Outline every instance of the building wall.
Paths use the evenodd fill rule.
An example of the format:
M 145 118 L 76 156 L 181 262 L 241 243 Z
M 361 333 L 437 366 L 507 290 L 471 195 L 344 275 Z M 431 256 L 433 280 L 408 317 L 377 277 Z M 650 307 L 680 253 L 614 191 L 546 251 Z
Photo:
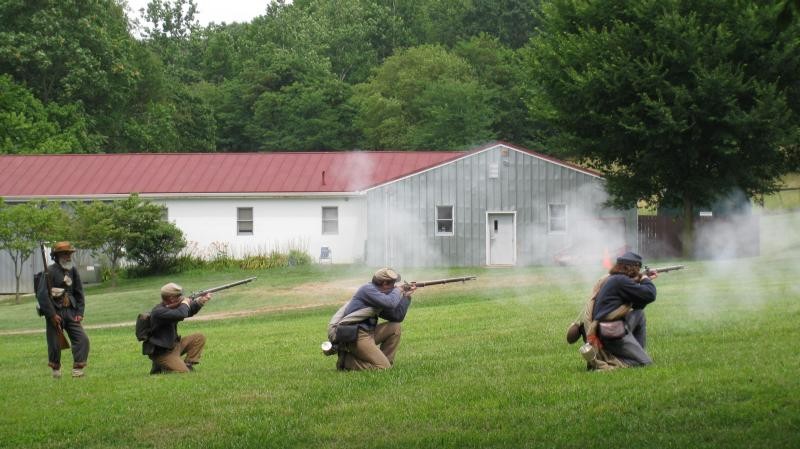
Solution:
M 605 209 L 602 205 L 606 198 L 603 179 L 502 145 L 498 145 L 450 163 L 371 190 L 367 192 L 367 220 L 369 224 L 366 260 L 369 265 L 414 266 L 481 266 L 487 264 L 487 212 L 516 212 L 516 265 L 551 264 L 556 254 L 570 247 L 579 253 L 602 258 L 604 249 L 612 251 L 621 246 L 633 246 L 636 241 L 636 210 L 620 211 Z M 454 231 L 452 236 L 435 235 L 436 205 L 454 205 Z M 549 204 L 567 204 L 567 229 L 563 232 L 549 232 Z
M 325 246 L 331 248 L 334 263 L 351 263 L 363 260 L 365 231 L 363 197 L 338 197 L 334 198 L 234 198 L 212 199 L 173 199 L 155 200 L 167 206 L 169 220 L 175 223 L 183 231 L 192 251 L 201 256 L 212 257 L 216 252 L 215 248 L 223 248 L 233 257 L 270 253 L 273 249 L 285 252 L 291 249 L 306 250 L 316 261 L 320 255 L 320 247 Z M 329 207 L 338 207 L 338 235 L 322 235 L 322 206 Z M 240 206 L 253 208 L 253 235 L 237 235 L 237 210 Z
M 13 262 L 8 252 L 4 250 L 0 250 L 0 294 L 12 294 L 16 292 L 16 279 Z M 42 271 L 41 257 L 35 252 L 29 259 L 23 262 L 20 280 L 20 293 L 28 293 L 33 291 L 33 276 L 35 272 Z
M 100 265 L 92 254 L 88 251 L 80 250 L 73 255 L 73 261 L 76 267 L 79 271 L 83 284 L 97 283 L 101 280 Z M 33 280 L 34 274 L 42 271 L 43 267 L 41 254 L 38 247 L 27 260 L 23 262 L 20 280 L 20 293 L 30 293 L 34 292 L 34 287 Z M 13 294 L 16 290 L 16 280 L 13 262 L 7 251 L 0 250 L 0 294 Z M 48 265 L 54 262 L 50 258 L 50 248 L 45 247 L 45 252 Z

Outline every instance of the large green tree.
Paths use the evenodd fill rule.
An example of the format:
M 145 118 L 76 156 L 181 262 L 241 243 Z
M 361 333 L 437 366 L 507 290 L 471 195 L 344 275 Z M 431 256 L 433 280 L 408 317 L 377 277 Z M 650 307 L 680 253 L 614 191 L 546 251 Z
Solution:
M 357 109 L 356 124 L 364 136 L 362 148 L 377 148 L 416 149 L 423 148 L 450 149 L 465 148 L 491 140 L 495 135 L 491 129 L 494 119 L 489 101 L 490 91 L 478 82 L 473 69 L 469 63 L 440 46 L 421 46 L 402 51 L 387 59 L 376 71 L 369 81 L 357 86 L 353 101 Z
M 330 60 L 333 72 L 338 79 L 353 84 L 366 80 L 372 68 L 377 66 L 398 47 L 408 46 L 412 42 L 404 28 L 402 18 L 396 14 L 388 3 L 372 0 L 303 0 L 293 2 L 292 7 L 287 7 L 285 21 L 290 24 L 306 19 L 315 26 L 307 26 L 303 29 L 308 39 L 317 45 L 318 52 Z
M 777 29 L 774 3 L 733 0 L 678 0 L 606 1 L 553 0 L 542 6 L 540 32 L 526 51 L 529 108 L 534 118 L 550 125 L 542 135 L 548 146 L 584 160 L 603 171 L 616 204 L 629 206 L 643 198 L 658 205 L 682 207 L 684 218 L 684 253 L 692 254 L 693 212 L 738 189 L 751 196 L 775 191 L 779 176 L 791 169 L 797 157 L 798 109 L 800 103 L 800 49 L 797 38 L 800 28 L 795 22 L 784 31 Z
M 9 75 L 0 74 L 0 154 L 45 153 L 57 153 L 78 152 L 93 148 L 96 144 L 89 135 L 87 118 L 76 104 L 62 106 L 56 103 L 43 104 L 29 90 L 15 82 Z
M 138 99 L 131 96 L 133 88 L 148 74 L 141 71 L 135 58 L 134 48 L 138 45 L 129 32 L 127 19 L 120 5 L 112 0 L 6 0 L 0 4 L 0 72 L 11 74 L 15 80 L 29 89 L 45 105 L 54 102 L 62 105 L 77 104 L 91 117 L 92 132 L 107 140 L 120 124 L 115 113 Z M 106 145 L 115 146 L 114 140 L 108 140 Z
M 488 100 L 494 119 L 492 127 L 496 138 L 531 148 L 538 146 L 535 131 L 539 126 L 528 113 L 524 92 L 525 80 L 517 52 L 503 45 L 497 37 L 483 33 L 468 40 L 457 43 L 452 52 L 468 61 L 475 71 L 477 80 L 488 93 Z
M 151 0 L 142 12 L 142 41 L 145 48 L 158 58 L 149 62 L 153 67 L 153 93 L 144 97 L 152 100 L 133 110 L 134 116 L 126 123 L 124 136 L 128 146 L 143 151 L 213 151 L 216 147 L 216 125 L 212 107 L 207 98 L 199 94 L 198 84 L 202 84 L 203 59 L 202 55 L 206 46 L 207 35 L 195 18 L 196 8 L 195 0 Z

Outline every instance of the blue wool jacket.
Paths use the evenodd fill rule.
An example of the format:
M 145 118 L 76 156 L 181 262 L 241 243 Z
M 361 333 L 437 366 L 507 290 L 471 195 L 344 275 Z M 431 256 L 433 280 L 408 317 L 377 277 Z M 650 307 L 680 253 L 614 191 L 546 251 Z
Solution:
M 403 322 L 410 304 L 410 298 L 403 296 L 400 288 L 395 288 L 388 293 L 384 293 L 375 285 L 369 282 L 358 289 L 348 304 L 345 310 L 345 316 L 355 311 L 368 307 L 376 308 L 381 310 L 378 316 L 388 321 L 397 322 Z M 359 324 L 359 327 L 368 331 L 374 330 L 377 324 L 378 317 L 372 317 Z
M 640 283 L 625 275 L 621 274 L 610 275 L 598 293 L 596 298 L 592 316 L 592 320 L 598 320 L 614 310 L 618 307 L 624 304 L 631 304 L 634 309 L 642 309 L 648 304 L 656 300 L 656 287 L 650 279 L 645 279 Z

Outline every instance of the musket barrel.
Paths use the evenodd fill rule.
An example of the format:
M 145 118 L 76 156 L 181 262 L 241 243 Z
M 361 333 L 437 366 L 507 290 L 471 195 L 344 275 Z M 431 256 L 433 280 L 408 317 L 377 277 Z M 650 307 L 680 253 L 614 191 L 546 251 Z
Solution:
M 654 271 L 659 273 L 663 273 L 683 269 L 686 267 L 683 265 L 672 265 L 674 266 L 670 266 L 651 268 L 646 268 L 645 272 L 650 273 Z
M 464 282 L 468 280 L 475 280 L 477 276 L 465 276 L 467 277 L 451 278 L 437 280 L 416 282 L 412 282 L 409 284 L 413 284 L 418 287 L 422 287 L 449 283 L 460 282 Z
M 208 293 L 212 293 L 234 287 L 242 284 L 250 282 L 256 279 L 258 277 L 252 277 L 246 279 L 219 286 L 206 289 L 191 295 L 190 298 L 194 299 L 198 297 L 202 296 Z

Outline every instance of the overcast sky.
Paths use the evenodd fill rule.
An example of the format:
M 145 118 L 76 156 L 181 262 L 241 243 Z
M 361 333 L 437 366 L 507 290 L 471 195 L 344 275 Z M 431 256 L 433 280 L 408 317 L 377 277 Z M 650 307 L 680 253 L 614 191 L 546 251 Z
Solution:
M 249 22 L 255 17 L 265 13 L 269 0 L 194 0 L 197 7 L 196 18 L 200 24 L 204 26 L 212 22 L 218 23 Z M 139 8 L 146 8 L 148 0 L 127 0 L 135 19 L 139 17 Z

